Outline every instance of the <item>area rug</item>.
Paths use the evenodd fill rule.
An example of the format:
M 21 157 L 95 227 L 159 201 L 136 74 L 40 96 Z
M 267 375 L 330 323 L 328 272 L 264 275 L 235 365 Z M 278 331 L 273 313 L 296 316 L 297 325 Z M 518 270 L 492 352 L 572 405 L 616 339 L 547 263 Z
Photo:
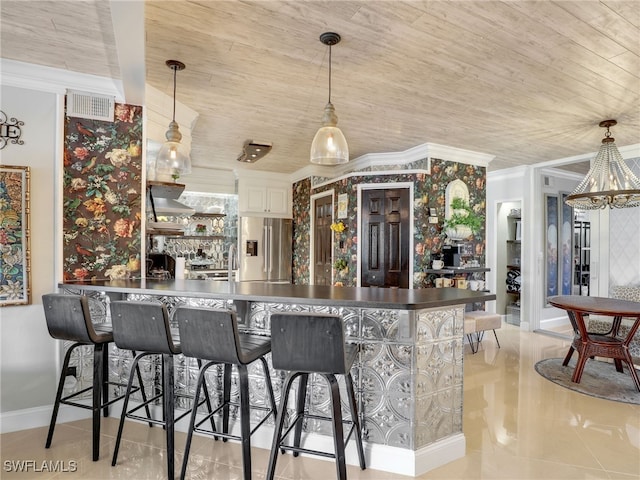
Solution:
M 626 367 L 624 373 L 616 372 L 614 364 L 596 360 L 588 360 L 585 366 L 580 383 L 575 383 L 571 381 L 576 361 L 571 361 L 568 366 L 562 366 L 563 358 L 551 358 L 537 362 L 534 369 L 546 379 L 571 390 L 584 394 L 608 400 L 633 404 L 640 404 L 640 395 Z

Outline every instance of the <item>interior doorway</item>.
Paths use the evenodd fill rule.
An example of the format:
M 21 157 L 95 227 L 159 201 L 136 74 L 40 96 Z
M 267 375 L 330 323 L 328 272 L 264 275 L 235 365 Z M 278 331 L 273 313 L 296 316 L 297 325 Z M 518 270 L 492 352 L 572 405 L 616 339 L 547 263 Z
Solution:
M 409 288 L 410 275 L 409 270 L 411 236 L 410 227 L 410 188 L 394 188 L 362 190 L 361 213 L 361 259 L 360 282 L 361 286 L 368 286 Z
M 506 322 L 516 326 L 520 326 L 521 318 L 521 297 L 523 293 L 521 272 L 523 256 L 521 246 L 523 226 L 521 212 L 522 201 L 506 201 L 497 204 L 496 224 L 497 228 L 496 240 L 497 244 L 496 253 L 496 285 L 495 289 L 496 295 L 496 312 L 505 316 Z
M 333 218 L 333 198 L 331 194 L 313 199 L 313 206 L 314 215 L 313 220 L 313 230 L 314 234 L 313 243 L 313 285 L 332 285 L 332 233 L 330 228 Z

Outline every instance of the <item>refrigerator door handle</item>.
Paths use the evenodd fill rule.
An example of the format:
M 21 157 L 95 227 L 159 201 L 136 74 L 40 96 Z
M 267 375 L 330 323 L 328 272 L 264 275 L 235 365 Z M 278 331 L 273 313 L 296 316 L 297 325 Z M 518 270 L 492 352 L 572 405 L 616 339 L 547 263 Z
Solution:
M 268 259 L 269 257 L 268 272 L 269 277 L 271 280 L 273 257 L 273 228 L 272 226 L 268 226 L 268 233 L 269 237 L 268 248 Z
M 263 250 L 264 248 L 263 257 L 263 272 L 266 273 L 268 272 L 268 257 L 270 249 L 268 243 L 268 228 L 267 226 L 263 226 Z

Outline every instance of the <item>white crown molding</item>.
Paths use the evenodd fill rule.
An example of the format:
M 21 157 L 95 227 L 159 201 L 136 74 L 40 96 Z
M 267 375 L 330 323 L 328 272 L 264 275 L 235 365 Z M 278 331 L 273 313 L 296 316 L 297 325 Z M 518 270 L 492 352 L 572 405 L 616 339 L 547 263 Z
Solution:
M 280 173 L 264 171 L 245 169 L 241 166 L 233 170 L 236 179 L 240 180 L 249 179 L 262 179 L 266 181 L 272 182 L 283 183 L 293 183 L 289 177 Z
M 530 165 L 522 165 L 515 167 L 487 172 L 487 181 L 498 181 L 502 180 L 518 178 L 522 178 L 530 169 Z
M 579 181 L 586 175 L 580 173 L 564 170 L 557 168 L 549 167 L 539 169 L 539 174 L 543 175 L 552 176 L 555 178 L 560 178 Z
M 626 146 L 618 147 L 620 153 L 625 160 L 631 158 L 640 158 L 640 143 L 634 144 Z
M 117 102 L 125 102 L 124 98 L 121 81 L 119 80 L 74 72 L 67 70 L 32 64 L 1 58 L 0 62 L 1 80 L 2 85 L 64 95 L 68 89 L 97 93 L 114 96 Z
M 568 157 L 566 157 L 554 160 L 547 161 L 532 165 L 532 166 L 541 168 L 558 166 L 585 161 L 591 161 L 597 155 L 597 151 L 595 151 Z M 623 159 L 635 158 L 640 157 L 640 143 L 635 144 L 624 146 L 618 146 L 618 149 Z
M 349 172 L 361 171 L 368 168 L 389 165 L 401 165 L 427 158 L 435 158 L 447 161 L 456 162 L 486 167 L 496 156 L 433 143 L 424 143 L 400 152 L 386 152 L 365 154 L 345 164 L 332 167 L 309 165 L 302 168 L 291 174 L 291 181 L 293 182 L 314 176 L 337 178 L 342 177 Z

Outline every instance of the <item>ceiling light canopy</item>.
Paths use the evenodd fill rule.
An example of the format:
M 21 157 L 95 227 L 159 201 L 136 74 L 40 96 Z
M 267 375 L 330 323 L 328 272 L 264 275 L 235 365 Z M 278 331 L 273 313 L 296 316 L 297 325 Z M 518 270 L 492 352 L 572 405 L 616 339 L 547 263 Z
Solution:
M 640 181 L 624 161 L 615 144 L 615 140 L 612 136 L 609 129 L 617 124 L 617 120 L 606 120 L 600 122 L 599 126 L 607 129 L 605 137 L 587 175 L 572 193 L 566 199 L 567 204 L 578 209 L 593 210 L 608 207 L 612 208 L 620 208 L 640 206 Z
M 237 161 L 247 163 L 254 163 L 267 154 L 271 151 L 272 147 L 272 143 L 262 142 L 258 142 L 251 140 L 246 140 L 243 145 L 243 151 L 237 159 Z
M 176 93 L 176 75 L 177 71 L 185 69 L 185 64 L 176 60 L 167 60 L 166 64 L 173 72 L 173 113 L 172 120 L 165 135 L 167 140 L 161 147 L 158 153 L 156 164 L 156 174 L 161 175 L 167 175 L 176 180 L 182 175 L 191 173 L 191 161 L 188 148 L 181 143 L 182 135 L 179 130 L 179 126 L 175 119 Z
M 331 101 L 331 51 L 332 46 L 340 42 L 341 38 L 339 34 L 331 32 L 325 32 L 320 37 L 320 41 L 324 44 L 329 46 L 329 90 L 328 102 L 324 110 L 324 114 L 322 120 L 323 125 L 317 132 L 312 142 L 310 158 L 311 163 L 323 165 L 334 165 L 347 163 L 349 160 L 349 154 L 347 142 L 342 132 L 337 126 L 338 119 L 335 113 L 335 109 Z

